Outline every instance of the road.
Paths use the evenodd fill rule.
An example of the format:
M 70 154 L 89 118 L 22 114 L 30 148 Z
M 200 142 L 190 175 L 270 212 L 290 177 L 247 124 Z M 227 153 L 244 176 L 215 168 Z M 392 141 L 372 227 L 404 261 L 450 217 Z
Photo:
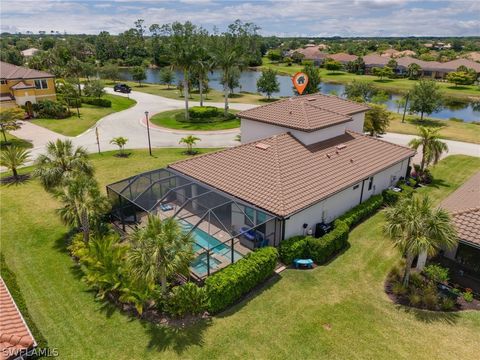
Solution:
M 97 124 L 100 142 L 100 147 L 102 151 L 118 149 L 115 145 L 110 144 L 110 140 L 114 137 L 123 136 L 128 138 L 127 149 L 148 148 L 147 129 L 145 123 L 145 111 L 149 111 L 149 116 L 165 111 L 184 108 L 184 102 L 180 100 L 170 99 L 155 95 L 133 91 L 128 96 L 137 102 L 134 106 L 126 110 L 108 115 L 100 120 Z M 33 160 L 43 151 L 47 143 L 58 138 L 64 139 L 70 138 L 76 146 L 83 146 L 90 152 L 97 152 L 97 146 L 94 127 L 75 137 L 67 137 L 26 121 L 20 129 L 11 133 L 16 136 L 31 141 L 34 146 L 31 152 Z M 198 143 L 198 147 L 225 147 L 239 145 L 235 138 L 240 133 L 239 129 L 204 132 L 194 133 L 201 139 Z M 178 146 L 179 140 L 184 136 L 193 133 L 177 130 L 167 129 L 151 126 L 150 130 L 152 147 L 157 148 Z M 475 156 L 480 156 L 480 145 L 449 140 L 445 140 L 449 148 L 449 153 L 443 155 L 460 154 Z M 415 136 L 392 133 L 388 133 L 382 136 L 383 139 L 400 145 L 406 145 Z M 258 105 L 233 103 L 229 106 L 236 110 L 245 110 Z M 208 105 L 223 107 L 223 103 L 208 103 Z M 190 102 L 191 106 L 199 105 L 198 102 Z M 113 93 L 113 89 L 107 87 L 107 92 Z M 119 96 L 127 96 L 123 93 Z

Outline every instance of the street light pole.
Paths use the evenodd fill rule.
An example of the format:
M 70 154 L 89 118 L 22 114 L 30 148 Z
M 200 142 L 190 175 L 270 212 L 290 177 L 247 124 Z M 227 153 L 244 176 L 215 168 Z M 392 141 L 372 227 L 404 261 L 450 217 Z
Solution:
M 150 137 L 149 120 L 148 116 L 149 112 L 147 111 L 145 111 L 146 122 L 147 126 L 147 134 L 148 138 L 149 152 L 150 156 L 152 156 L 151 141 Z

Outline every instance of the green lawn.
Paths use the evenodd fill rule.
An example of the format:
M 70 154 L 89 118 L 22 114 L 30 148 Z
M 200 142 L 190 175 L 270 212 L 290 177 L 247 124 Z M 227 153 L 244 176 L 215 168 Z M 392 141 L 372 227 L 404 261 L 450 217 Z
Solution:
M 237 128 L 240 126 L 240 120 L 236 118 L 227 120 L 223 120 L 223 118 L 215 118 L 209 123 L 200 123 L 186 122 L 182 121 L 185 117 L 183 108 L 182 110 L 175 110 L 162 112 L 155 115 L 151 118 L 151 122 L 159 126 L 173 129 L 188 130 L 201 130 L 205 131 L 216 130 L 221 130 Z M 231 110 L 230 113 L 236 113 L 239 111 Z
M 71 109 L 73 115 L 65 119 L 39 119 L 31 120 L 32 123 L 39 125 L 61 134 L 68 136 L 75 136 L 80 134 L 87 130 L 103 117 L 112 113 L 124 110 L 133 106 L 136 102 L 135 100 L 120 96 L 107 94 L 103 97 L 112 101 L 112 108 L 104 108 L 86 104 L 82 104 L 80 111 L 80 119 L 77 115 L 76 108 Z
M 0 148 L 3 148 L 2 149 L 7 146 L 13 145 L 19 147 L 21 147 L 27 149 L 33 148 L 33 144 L 29 141 L 16 137 L 10 133 L 6 132 L 6 137 L 7 141 L 5 143 L 3 136 L 3 134 L 0 134 Z
M 395 92 L 399 93 L 408 91 L 414 86 L 415 82 L 414 80 L 404 79 L 386 79 L 380 80 L 378 77 L 370 75 L 358 75 L 345 72 L 332 72 L 320 67 L 320 73 L 322 81 L 336 83 L 348 83 L 354 80 L 361 80 L 371 82 L 378 88 L 383 90 Z M 473 85 L 455 87 L 453 84 L 445 82 L 438 82 L 439 85 L 444 95 L 450 97 L 461 98 L 480 97 L 480 87 Z M 301 70 L 304 66 L 298 65 L 287 66 L 285 63 L 273 63 L 267 58 L 263 58 L 263 65 L 258 67 L 258 69 L 267 68 L 271 68 L 277 70 L 280 74 L 292 75 Z
M 419 125 L 435 127 L 440 129 L 439 134 L 441 138 L 480 144 L 480 124 L 447 120 L 439 120 L 431 118 L 426 118 L 422 121 L 420 121 L 418 116 L 408 115 L 407 114 L 405 123 L 402 123 L 402 115 L 392 112 L 392 121 L 391 121 L 387 131 L 390 132 L 406 134 L 418 134 L 418 130 L 417 128 Z
M 350 237 L 350 248 L 330 263 L 310 271 L 285 270 L 279 278 L 260 290 L 258 294 L 220 315 L 185 328 L 169 328 L 133 320 L 97 302 L 80 279 L 73 262 L 65 251 L 66 229 L 55 214 L 56 202 L 44 192 L 35 179 L 25 184 L 2 187 L 0 204 L 2 251 L 10 268 L 15 272 L 32 317 L 51 346 L 58 348 L 61 359 L 215 359 L 252 359 L 318 358 L 341 359 L 477 359 L 475 350 L 480 342 L 480 312 L 440 313 L 408 309 L 392 304 L 383 291 L 383 282 L 389 270 L 399 259 L 399 255 L 382 233 L 383 214 L 378 214 L 354 229 Z M 112 153 L 92 156 L 98 180 L 103 185 L 146 170 L 157 168 L 184 157 L 181 149 L 155 149 L 153 158 L 144 150 L 134 150 L 130 158 L 115 158 Z M 432 187 L 421 189 L 437 202 L 453 191 L 480 167 L 480 159 L 463 156 L 452 156 L 440 162 L 433 171 L 436 180 Z

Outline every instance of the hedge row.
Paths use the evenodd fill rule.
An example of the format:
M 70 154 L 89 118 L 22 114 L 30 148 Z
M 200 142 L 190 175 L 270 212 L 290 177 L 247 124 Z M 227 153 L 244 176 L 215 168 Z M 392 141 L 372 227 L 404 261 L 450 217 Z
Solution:
M 189 114 L 191 118 L 202 119 L 214 117 L 216 117 L 220 115 L 220 111 L 217 107 L 209 106 L 195 106 L 190 108 L 189 109 Z
M 102 98 L 88 97 L 82 97 L 81 99 L 82 103 L 83 103 L 100 107 L 103 107 L 108 108 L 112 106 L 112 102 L 110 100 Z
M 387 189 L 382 192 L 383 200 L 384 198 L 384 203 L 388 205 L 393 205 L 397 203 L 402 197 L 409 196 L 413 193 L 414 189 L 414 187 L 416 184 L 415 180 L 411 179 L 409 181 L 411 185 L 409 185 L 404 182 L 400 182 L 396 185 L 403 190 L 400 192 L 396 192 L 390 189 Z
M 268 278 L 273 275 L 277 263 L 278 253 L 276 249 L 272 247 L 265 247 L 250 253 L 242 259 L 207 278 L 205 282 L 207 297 L 209 301 L 208 306 L 208 311 L 212 314 L 220 312 L 237 301 L 256 286 L 264 281 Z
M 40 349 L 46 349 L 48 346 L 47 340 L 44 337 L 33 321 L 28 311 L 28 309 L 20 289 L 17 282 L 15 274 L 7 267 L 3 254 L 0 253 L 0 274 L 6 285 L 17 306 L 29 328 Z
M 315 238 L 311 236 L 296 236 L 281 242 L 279 248 L 280 258 L 284 264 L 291 264 L 295 258 L 311 258 L 315 263 L 320 264 L 324 263 L 336 253 L 346 246 L 348 241 L 348 234 L 351 228 L 367 218 L 377 211 L 383 205 L 383 196 L 379 194 L 371 197 L 363 203 L 355 207 L 334 221 L 334 230 L 319 238 Z

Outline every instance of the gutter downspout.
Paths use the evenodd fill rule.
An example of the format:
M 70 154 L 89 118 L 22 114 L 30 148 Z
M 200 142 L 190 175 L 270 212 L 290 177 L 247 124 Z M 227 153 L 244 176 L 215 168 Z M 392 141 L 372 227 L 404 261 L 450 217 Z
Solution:
M 363 199 L 364 185 L 365 181 L 369 179 L 367 178 L 368 179 L 364 179 L 362 182 L 362 186 L 361 191 L 360 201 L 359 204 L 361 204 Z

